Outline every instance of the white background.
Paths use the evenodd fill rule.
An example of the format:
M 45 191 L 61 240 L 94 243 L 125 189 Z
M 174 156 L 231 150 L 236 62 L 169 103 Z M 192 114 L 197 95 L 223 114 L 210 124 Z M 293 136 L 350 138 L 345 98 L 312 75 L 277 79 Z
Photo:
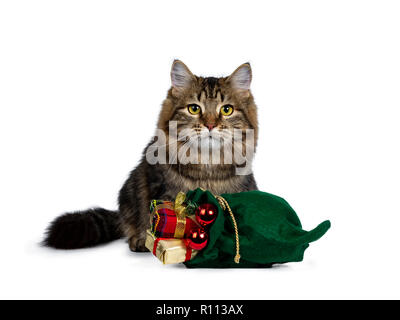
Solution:
M 399 142 L 400 132 L 400 6 L 398 1 L 117 1 L 14 1 L 0 3 L 0 269 L 0 298 L 26 298 L 219 299 L 400 298 L 399 214 L 400 160 Z M 116 208 L 118 191 L 153 133 L 161 104 L 170 85 L 169 72 L 173 58 L 180 58 L 198 75 L 227 75 L 243 62 L 250 61 L 253 69 L 252 89 L 259 108 L 260 137 L 254 170 L 260 189 L 286 198 L 296 210 L 306 231 L 329 218 L 333 227 L 306 251 L 304 261 L 261 270 L 190 270 L 180 266 L 163 266 L 150 254 L 132 254 L 123 240 L 97 248 L 66 252 L 42 248 L 38 244 L 49 221 L 63 212 L 97 205 L 111 209 Z

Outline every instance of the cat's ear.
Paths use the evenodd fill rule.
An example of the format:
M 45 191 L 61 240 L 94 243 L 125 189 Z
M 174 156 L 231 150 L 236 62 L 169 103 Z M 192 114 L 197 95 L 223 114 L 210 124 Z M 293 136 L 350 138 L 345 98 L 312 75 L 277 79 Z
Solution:
M 228 77 L 228 81 L 229 81 L 233 89 L 237 90 L 240 93 L 244 95 L 249 95 L 250 86 L 252 78 L 252 72 L 251 68 L 250 63 L 245 63 L 241 65 Z
M 182 61 L 178 60 L 174 60 L 171 70 L 171 81 L 173 89 L 173 92 L 178 92 L 185 89 L 190 88 L 191 84 L 195 80 L 195 76 L 193 75 L 189 69 Z

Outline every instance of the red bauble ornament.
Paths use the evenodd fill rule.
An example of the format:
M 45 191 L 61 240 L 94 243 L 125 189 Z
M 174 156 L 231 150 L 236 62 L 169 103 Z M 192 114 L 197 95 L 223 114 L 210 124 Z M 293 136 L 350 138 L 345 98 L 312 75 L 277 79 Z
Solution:
M 201 204 L 196 210 L 196 214 L 195 212 L 196 219 L 200 225 L 205 226 L 207 226 L 211 224 L 215 221 L 217 214 L 217 208 L 215 205 L 207 203 L 203 203 L 205 204 Z
M 191 229 L 188 239 L 187 238 L 188 246 L 195 250 L 200 250 L 204 249 L 207 244 L 208 240 L 208 236 L 204 229 L 200 228 L 196 228 L 192 230 Z

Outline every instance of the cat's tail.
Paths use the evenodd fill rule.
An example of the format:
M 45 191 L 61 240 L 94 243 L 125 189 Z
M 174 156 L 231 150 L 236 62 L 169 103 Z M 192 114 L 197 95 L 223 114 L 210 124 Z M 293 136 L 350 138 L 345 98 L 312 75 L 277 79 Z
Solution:
M 118 226 L 118 211 L 111 211 L 100 208 L 93 208 L 84 211 L 80 211 L 64 214 L 54 220 L 47 229 L 43 245 L 60 249 L 75 249 L 89 247 L 108 242 L 121 238 L 123 236 Z

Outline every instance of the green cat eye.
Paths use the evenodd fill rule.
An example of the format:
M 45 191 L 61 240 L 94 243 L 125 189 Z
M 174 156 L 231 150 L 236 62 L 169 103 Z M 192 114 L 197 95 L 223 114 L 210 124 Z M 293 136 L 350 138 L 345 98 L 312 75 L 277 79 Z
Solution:
M 233 106 L 228 104 L 229 105 L 226 105 L 222 106 L 220 110 L 221 114 L 225 116 L 229 116 L 233 113 L 234 109 Z
M 190 114 L 195 115 L 199 114 L 201 110 L 200 106 L 196 104 L 191 104 L 189 105 L 188 106 L 188 110 Z

